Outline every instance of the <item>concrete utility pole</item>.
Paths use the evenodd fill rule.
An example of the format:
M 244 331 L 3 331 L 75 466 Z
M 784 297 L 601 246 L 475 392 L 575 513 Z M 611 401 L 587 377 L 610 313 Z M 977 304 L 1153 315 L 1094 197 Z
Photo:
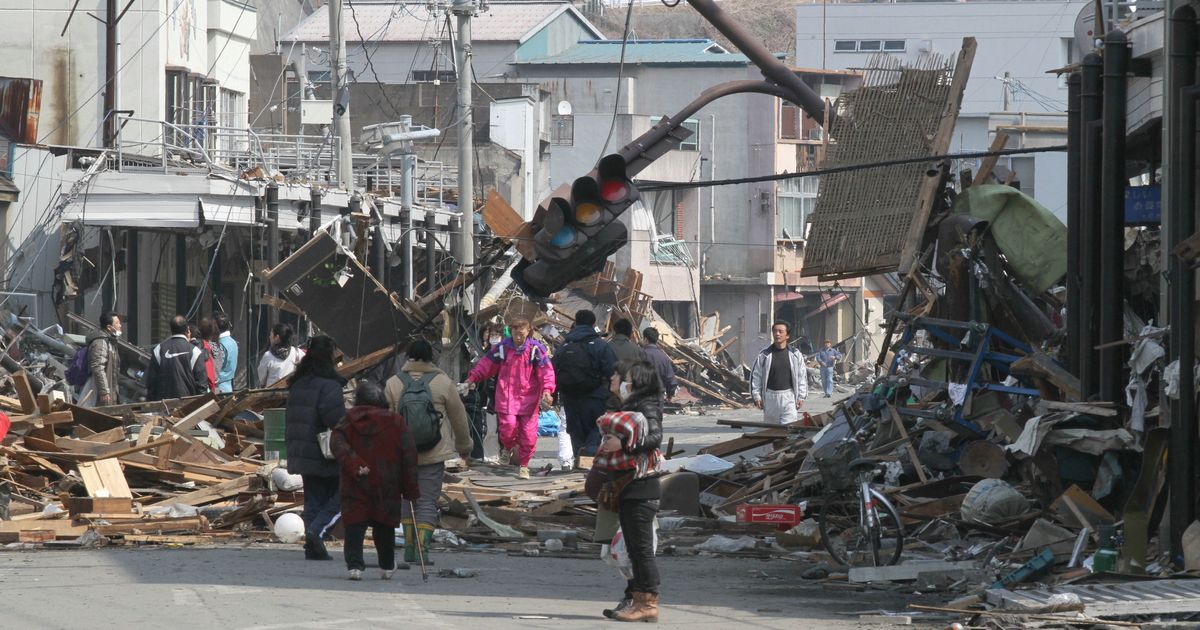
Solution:
M 472 68 L 471 64 L 472 50 L 472 38 L 471 25 L 473 16 L 477 8 L 475 0 L 454 0 L 451 10 L 457 19 L 458 45 L 456 57 L 458 90 L 457 108 L 461 120 L 458 131 L 458 143 L 459 163 L 458 176 L 459 186 L 458 203 L 463 218 L 459 244 L 455 252 L 465 272 L 474 264 L 474 201 L 473 178 L 474 167 L 473 154 Z M 464 304 L 474 304 L 470 299 L 464 299 Z
M 331 74 L 332 98 L 334 102 L 334 113 L 335 159 L 337 167 L 337 182 L 340 187 L 349 191 L 353 191 L 352 147 L 347 76 L 346 51 L 343 29 L 342 10 L 343 0 L 331 0 L 329 6 Z

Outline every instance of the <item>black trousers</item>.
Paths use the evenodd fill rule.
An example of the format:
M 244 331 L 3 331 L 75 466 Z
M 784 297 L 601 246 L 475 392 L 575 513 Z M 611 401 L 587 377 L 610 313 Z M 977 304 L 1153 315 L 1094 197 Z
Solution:
M 620 504 L 619 519 L 628 554 L 631 562 L 634 576 L 627 585 L 626 594 L 634 592 L 657 593 L 660 579 L 654 552 L 654 538 L 653 525 L 659 506 L 659 499 L 625 499 Z
M 380 568 L 386 570 L 393 570 L 395 566 L 395 529 L 390 526 L 376 522 L 362 522 L 364 523 L 345 524 L 346 539 L 344 543 L 344 557 L 348 571 L 354 569 L 365 570 L 364 551 L 364 541 L 367 528 L 371 528 Z
M 594 456 L 600 441 L 600 433 L 595 421 L 606 411 L 606 400 L 593 397 L 563 395 L 563 405 L 566 416 L 567 431 L 571 438 L 574 451 L 578 454 L 582 448 L 583 455 Z
M 327 536 L 327 529 L 331 529 L 335 519 L 340 513 L 340 499 L 339 476 L 328 477 L 312 475 L 302 475 L 304 487 L 304 503 L 302 518 L 305 524 L 306 535 L 323 538 Z

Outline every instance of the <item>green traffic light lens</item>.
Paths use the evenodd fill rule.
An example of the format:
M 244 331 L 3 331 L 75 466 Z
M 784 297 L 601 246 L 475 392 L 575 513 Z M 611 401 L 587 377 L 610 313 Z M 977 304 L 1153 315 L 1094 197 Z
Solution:
M 576 233 L 575 229 L 569 225 L 564 225 L 550 240 L 550 244 L 555 247 L 566 247 L 574 243 Z
M 597 221 L 601 215 L 601 208 L 596 204 L 589 202 L 582 202 L 575 206 L 575 217 L 578 222 L 587 225 L 589 225 Z

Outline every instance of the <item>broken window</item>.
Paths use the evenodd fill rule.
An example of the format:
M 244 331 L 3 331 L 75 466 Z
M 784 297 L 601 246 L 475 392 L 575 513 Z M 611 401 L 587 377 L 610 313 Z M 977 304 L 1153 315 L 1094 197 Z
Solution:
M 801 110 L 793 104 L 781 99 L 780 118 L 780 139 L 800 139 L 801 119 Z
M 816 201 L 819 181 L 817 177 L 806 177 L 781 180 L 777 185 L 777 202 L 776 237 L 784 240 L 802 240 L 806 238 L 806 225 Z

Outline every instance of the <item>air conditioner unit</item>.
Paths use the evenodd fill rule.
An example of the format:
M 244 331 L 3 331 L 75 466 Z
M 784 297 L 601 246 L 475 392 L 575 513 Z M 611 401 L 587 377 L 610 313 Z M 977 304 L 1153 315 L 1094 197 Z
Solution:
M 814 141 L 819 141 L 823 140 L 823 127 L 815 126 L 808 130 L 808 139 Z

